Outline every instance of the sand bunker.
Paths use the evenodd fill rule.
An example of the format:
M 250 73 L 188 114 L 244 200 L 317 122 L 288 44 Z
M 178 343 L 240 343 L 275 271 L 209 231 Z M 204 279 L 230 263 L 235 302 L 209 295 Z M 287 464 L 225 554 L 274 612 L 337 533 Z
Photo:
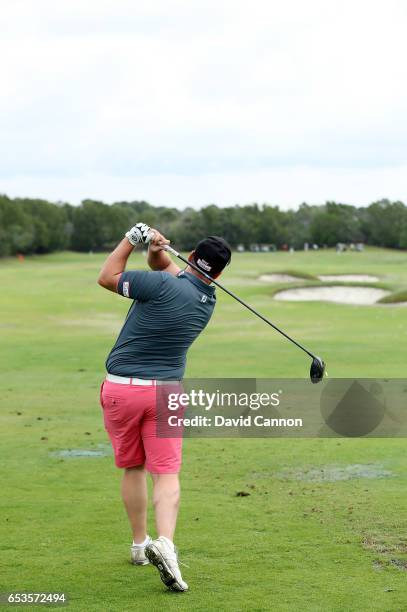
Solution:
M 318 279 L 322 281 L 327 281 L 360 282 L 377 282 L 379 279 L 375 276 L 363 274 L 344 274 L 340 275 L 319 275 Z
M 293 289 L 288 289 L 275 294 L 274 299 L 281 301 L 322 301 L 346 304 L 369 305 L 374 304 L 380 299 L 391 292 L 382 289 L 369 287 L 335 286 L 330 287 L 308 287 Z
M 261 275 L 259 278 L 260 281 L 270 282 L 273 283 L 294 282 L 298 281 L 300 277 L 296 277 L 292 275 L 275 273 L 273 274 L 269 274 Z M 303 280 L 302 277 L 300 280 Z

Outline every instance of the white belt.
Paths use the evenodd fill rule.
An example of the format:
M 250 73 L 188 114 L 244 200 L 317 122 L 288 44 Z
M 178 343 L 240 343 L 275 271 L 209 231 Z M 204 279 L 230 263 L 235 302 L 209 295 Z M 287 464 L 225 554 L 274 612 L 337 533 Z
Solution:
M 106 380 L 115 383 L 119 384 L 136 385 L 143 386 L 170 385 L 178 385 L 180 381 L 172 380 L 161 380 L 147 379 L 143 379 L 132 377 L 123 377 L 107 373 Z

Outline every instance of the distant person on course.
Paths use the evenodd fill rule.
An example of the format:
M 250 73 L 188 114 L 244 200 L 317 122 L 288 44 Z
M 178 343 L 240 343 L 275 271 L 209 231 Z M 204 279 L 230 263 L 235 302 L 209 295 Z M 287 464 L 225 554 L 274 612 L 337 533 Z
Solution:
M 184 374 L 188 349 L 208 323 L 216 302 L 215 289 L 208 280 L 189 266 L 183 271 L 173 262 L 162 247 L 170 242 L 156 230 L 143 223 L 137 223 L 109 256 L 102 267 L 98 280 L 102 287 L 133 300 L 120 333 L 106 361 L 107 376 L 101 387 L 101 402 L 103 409 L 105 426 L 112 443 L 117 467 L 124 469 L 121 491 L 133 534 L 131 561 L 136 565 L 154 564 L 160 572 L 161 579 L 168 588 L 175 591 L 187 591 L 188 585 L 182 578 L 178 564 L 177 551 L 173 542 L 180 497 L 179 473 L 181 465 L 182 437 L 157 437 L 156 391 L 160 386 L 179 385 Z M 222 238 L 212 236 L 200 241 L 189 257 L 190 261 L 213 277 L 217 277 L 231 260 L 231 249 Z M 136 245 L 149 242 L 148 263 L 152 271 L 125 271 L 128 258 Z M 147 495 L 146 474 L 147 470 L 152 476 L 157 539 L 153 540 L 147 534 Z

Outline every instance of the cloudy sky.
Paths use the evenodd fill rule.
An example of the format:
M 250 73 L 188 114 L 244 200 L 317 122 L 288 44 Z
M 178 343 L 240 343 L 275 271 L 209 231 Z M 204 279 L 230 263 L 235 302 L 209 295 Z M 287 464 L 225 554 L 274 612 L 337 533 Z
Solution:
M 51 0 L 3 0 L 0 9 L 0 192 L 13 196 L 33 196 L 78 203 L 87 197 L 107 201 L 145 199 L 155 204 L 198 207 L 212 202 L 222 205 L 253 202 L 279 204 L 284 208 L 297 206 L 302 202 L 321 203 L 328 199 L 361 205 L 383 197 L 407 201 L 407 36 L 407 1 L 401 0 Z

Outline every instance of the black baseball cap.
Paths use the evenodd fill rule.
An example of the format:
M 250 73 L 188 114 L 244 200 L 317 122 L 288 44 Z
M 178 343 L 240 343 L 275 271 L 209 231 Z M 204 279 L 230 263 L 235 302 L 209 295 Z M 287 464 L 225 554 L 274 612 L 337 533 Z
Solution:
M 223 238 L 215 236 L 211 236 L 199 242 L 196 247 L 193 256 L 193 261 L 198 268 L 212 276 L 218 274 L 223 270 L 225 266 L 229 264 L 231 260 L 231 249 L 227 242 Z

